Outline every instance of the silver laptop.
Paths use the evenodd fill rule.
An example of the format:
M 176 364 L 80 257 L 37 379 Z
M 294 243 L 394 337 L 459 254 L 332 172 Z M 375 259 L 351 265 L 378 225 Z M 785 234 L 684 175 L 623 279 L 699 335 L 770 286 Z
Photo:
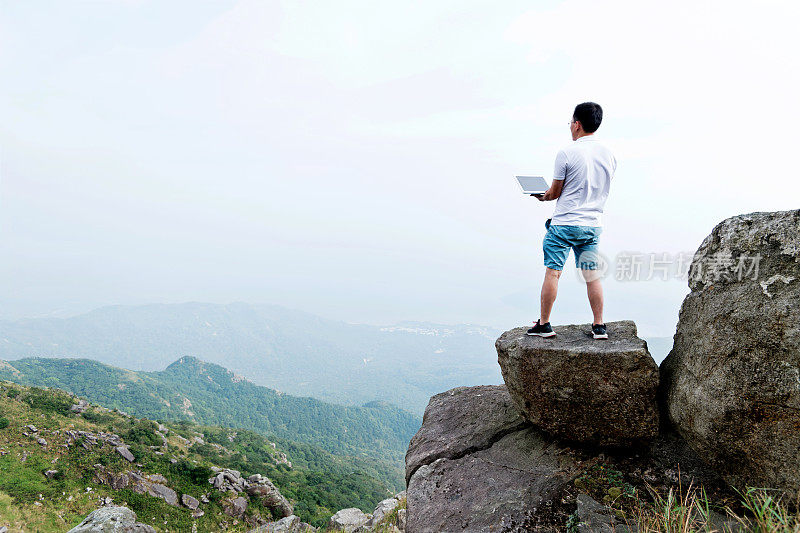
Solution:
M 549 188 L 549 186 L 545 179 L 541 176 L 515 176 L 519 183 L 524 194 L 535 195 L 544 194 Z

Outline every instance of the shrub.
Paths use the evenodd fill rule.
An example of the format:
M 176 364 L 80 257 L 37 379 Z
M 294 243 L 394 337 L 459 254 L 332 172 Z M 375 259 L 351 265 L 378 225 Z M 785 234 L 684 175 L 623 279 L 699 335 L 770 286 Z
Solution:
M 181 459 L 176 463 L 170 465 L 169 471 L 177 476 L 187 480 L 192 484 L 197 485 L 204 485 L 208 483 L 208 479 L 213 476 L 213 472 L 208 468 L 204 466 L 194 464 L 186 460 Z
M 114 421 L 115 417 L 109 414 L 100 412 L 90 411 L 85 411 L 81 416 L 88 421 L 93 422 L 99 424 L 105 424 Z
M 3 429 L 9 426 L 10 423 L 8 419 L 4 417 L 0 416 L 0 429 Z
M 156 426 L 150 421 L 141 420 L 134 423 L 130 430 L 124 435 L 125 440 L 142 444 L 146 446 L 156 446 L 161 445 L 161 440 L 155 433 Z
M 36 388 L 30 388 L 26 395 L 21 399 L 31 407 L 34 408 L 63 415 L 69 415 L 72 404 L 72 398 L 63 393 Z

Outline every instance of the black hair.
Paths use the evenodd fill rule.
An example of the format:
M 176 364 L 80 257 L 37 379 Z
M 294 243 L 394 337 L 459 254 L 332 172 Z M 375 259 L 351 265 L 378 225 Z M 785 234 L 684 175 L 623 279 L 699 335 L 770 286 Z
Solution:
M 601 106 L 593 102 L 584 102 L 576 106 L 573 115 L 573 119 L 580 122 L 585 132 L 592 133 L 598 129 L 602 121 L 603 112 Z

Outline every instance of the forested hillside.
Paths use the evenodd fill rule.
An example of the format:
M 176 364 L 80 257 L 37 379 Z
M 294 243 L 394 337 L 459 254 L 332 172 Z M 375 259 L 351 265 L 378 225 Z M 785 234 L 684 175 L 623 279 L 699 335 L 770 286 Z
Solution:
M 0 378 L 23 384 L 61 388 L 109 408 L 115 408 L 136 416 L 167 420 L 183 420 L 252 430 L 272 438 L 315 445 L 333 454 L 350 457 L 366 472 L 397 490 L 403 489 L 403 459 L 408 443 L 421 424 L 420 419 L 393 406 L 378 402 L 359 407 L 348 407 L 329 404 L 315 399 L 290 396 L 252 383 L 219 366 L 185 356 L 160 372 L 136 372 L 113 367 L 89 360 L 51 359 L 29 359 L 0 363 Z
M 0 381 L 0 525 L 9 524 L 13 530 L 38 531 L 65 531 L 80 522 L 87 513 L 110 499 L 117 505 L 127 505 L 137 513 L 139 520 L 167 531 L 190 531 L 193 522 L 199 531 L 247 530 L 256 524 L 275 519 L 275 511 L 253 493 L 247 496 L 247 509 L 241 513 L 231 514 L 230 496 L 208 483 L 220 469 L 233 469 L 245 477 L 257 474 L 268 477 L 304 521 L 317 525 L 325 525 L 329 516 L 341 508 L 358 507 L 368 512 L 392 491 L 360 468 L 356 462 L 330 454 L 316 446 L 288 442 L 281 439 L 272 442 L 258 433 L 221 427 L 200 426 L 188 421 L 159 424 L 90 405 L 75 410 L 76 399 L 63 391 L 31 388 Z M 176 497 L 189 494 L 188 506 Z

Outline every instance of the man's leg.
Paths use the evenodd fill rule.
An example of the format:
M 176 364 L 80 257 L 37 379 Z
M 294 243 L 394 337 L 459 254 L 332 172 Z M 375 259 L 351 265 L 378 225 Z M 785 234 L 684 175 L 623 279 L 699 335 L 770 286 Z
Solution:
M 586 274 L 593 271 L 582 270 L 587 287 L 587 293 L 593 316 L 593 325 L 598 324 L 603 324 L 603 292 L 600 278 L 589 281 L 592 278 Z
M 592 312 L 593 316 L 593 321 L 592 325 L 603 324 L 603 292 L 601 282 L 602 275 L 600 269 L 602 259 L 599 254 L 598 249 L 598 240 L 602 229 L 598 227 L 585 230 L 586 240 L 573 249 L 576 259 L 576 268 L 580 268 L 582 274 L 587 286 L 587 294 Z
M 541 293 L 541 311 L 539 323 L 545 324 L 550 321 L 550 316 L 557 294 L 559 279 L 562 271 L 546 267 L 546 270 Z

